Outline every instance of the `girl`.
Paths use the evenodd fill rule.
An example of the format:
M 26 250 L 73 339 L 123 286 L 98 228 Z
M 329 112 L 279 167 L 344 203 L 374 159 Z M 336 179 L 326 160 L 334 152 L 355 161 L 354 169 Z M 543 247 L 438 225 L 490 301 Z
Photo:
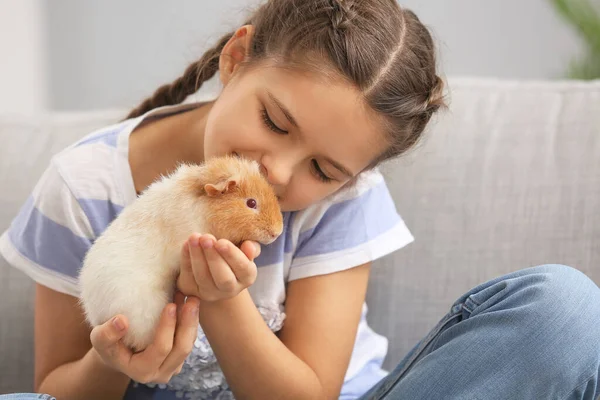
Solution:
M 461 297 L 437 327 L 413 349 L 390 375 L 381 369 L 387 342 L 367 327 L 364 302 L 371 261 L 411 243 L 412 237 L 396 211 L 376 165 L 407 150 L 416 143 L 433 114 L 443 105 L 442 81 L 436 74 L 434 48 L 430 34 L 415 15 L 392 0 L 271 0 L 260 7 L 244 25 L 222 39 L 171 84 L 161 87 L 121 122 L 93 133 L 56 155 L 2 241 L 3 256 L 36 279 L 35 389 L 62 399 L 347 399 L 400 399 L 595 398 L 598 392 L 600 293 L 595 284 L 573 269 L 554 265 L 524 270 L 484 284 Z M 257 160 L 280 199 L 285 221 L 285 233 L 274 243 L 261 249 L 251 241 L 237 248 L 228 242 L 194 232 L 183 246 L 177 297 L 165 308 L 154 342 L 144 351 L 133 355 L 119 341 L 127 329 L 127 320 L 119 315 L 90 331 L 77 302 L 77 274 L 86 251 L 107 225 L 155 179 L 174 170 L 179 162 L 198 162 L 223 154 L 237 154 Z M 224 87 L 217 99 L 203 103 L 180 104 L 217 72 Z

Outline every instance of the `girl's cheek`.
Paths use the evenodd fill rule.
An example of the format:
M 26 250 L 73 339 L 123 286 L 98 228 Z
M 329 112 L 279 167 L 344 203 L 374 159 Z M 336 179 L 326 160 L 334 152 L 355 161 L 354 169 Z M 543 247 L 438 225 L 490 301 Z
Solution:
M 320 200 L 320 196 L 315 191 L 315 187 L 308 182 L 304 182 L 304 184 L 294 185 L 286 189 L 285 196 L 282 206 L 287 211 L 304 209 Z M 304 188 L 301 190 L 296 190 L 300 187 Z

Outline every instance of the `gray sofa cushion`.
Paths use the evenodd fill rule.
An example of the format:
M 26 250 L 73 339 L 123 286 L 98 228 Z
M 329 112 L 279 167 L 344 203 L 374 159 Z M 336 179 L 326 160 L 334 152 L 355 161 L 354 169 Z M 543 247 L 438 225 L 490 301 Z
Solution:
M 385 366 L 392 367 L 446 313 L 454 300 L 473 286 L 499 275 L 534 265 L 549 263 L 567 264 L 586 273 L 600 285 L 600 82 L 508 82 L 504 81 L 456 79 L 452 81 L 451 108 L 432 128 L 417 150 L 386 167 L 388 182 L 399 211 L 416 238 L 413 244 L 380 262 L 374 270 L 369 289 L 370 321 L 375 330 L 390 338 L 390 350 Z
M 29 392 L 33 390 L 33 326 L 34 284 L 31 279 L 19 271 L 7 265 L 5 260 L 0 257 L 0 363 L 0 394 L 15 392 Z

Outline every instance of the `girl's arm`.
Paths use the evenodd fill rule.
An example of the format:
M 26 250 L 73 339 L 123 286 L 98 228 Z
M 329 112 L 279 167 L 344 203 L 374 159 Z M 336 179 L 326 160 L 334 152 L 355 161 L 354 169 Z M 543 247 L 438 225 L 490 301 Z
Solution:
M 35 305 L 35 363 L 34 388 L 36 392 L 50 394 L 59 399 L 113 399 L 122 398 L 129 383 L 129 377 L 105 365 L 90 343 L 90 329 L 85 320 L 75 297 L 54 291 L 37 283 Z
M 288 283 L 286 299 L 286 311 L 287 317 L 278 337 L 271 332 L 258 312 L 247 290 L 230 299 L 211 302 L 200 302 L 200 322 L 218 359 L 220 365 L 237 399 L 334 399 L 338 398 L 351 355 L 367 287 L 370 263 L 341 272 L 297 280 Z
M 181 369 L 184 361 L 191 351 L 198 330 L 198 298 L 189 297 L 184 304 L 184 296 L 180 293 L 175 294 L 175 304 L 169 303 L 164 309 L 158 324 L 154 340 L 144 351 L 133 354 L 120 340 L 127 331 L 127 319 L 122 316 L 117 316 L 123 323 L 123 329 L 118 329 L 112 319 L 90 331 L 84 319 L 83 313 L 75 297 L 57 292 L 37 284 L 35 311 L 35 391 L 52 395 L 60 400 L 79 399 L 122 399 L 127 389 L 131 377 L 143 383 L 150 382 L 165 383 Z M 170 314 L 171 309 L 177 314 Z

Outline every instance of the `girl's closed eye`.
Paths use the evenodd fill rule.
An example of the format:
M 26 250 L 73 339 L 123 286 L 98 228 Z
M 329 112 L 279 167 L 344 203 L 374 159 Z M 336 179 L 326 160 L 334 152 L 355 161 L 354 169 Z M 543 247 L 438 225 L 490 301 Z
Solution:
M 267 127 L 268 128 L 276 133 L 281 134 L 288 134 L 288 131 L 285 130 L 276 125 L 270 117 L 265 107 L 263 107 L 261 111 L 261 113 L 263 121 Z
M 279 127 L 270 117 L 265 107 L 264 106 L 261 110 L 262 119 L 266 127 L 276 133 L 285 135 L 289 133 L 289 132 Z M 328 183 L 334 180 L 327 175 L 326 175 L 319 165 L 315 159 L 311 160 L 311 164 L 313 171 L 313 173 L 321 182 Z
M 329 183 L 329 182 L 333 181 L 333 179 L 326 175 L 320 167 L 317 161 L 318 160 L 313 159 L 312 161 L 311 159 L 311 164 L 314 171 L 314 173 L 318 179 L 325 183 Z

